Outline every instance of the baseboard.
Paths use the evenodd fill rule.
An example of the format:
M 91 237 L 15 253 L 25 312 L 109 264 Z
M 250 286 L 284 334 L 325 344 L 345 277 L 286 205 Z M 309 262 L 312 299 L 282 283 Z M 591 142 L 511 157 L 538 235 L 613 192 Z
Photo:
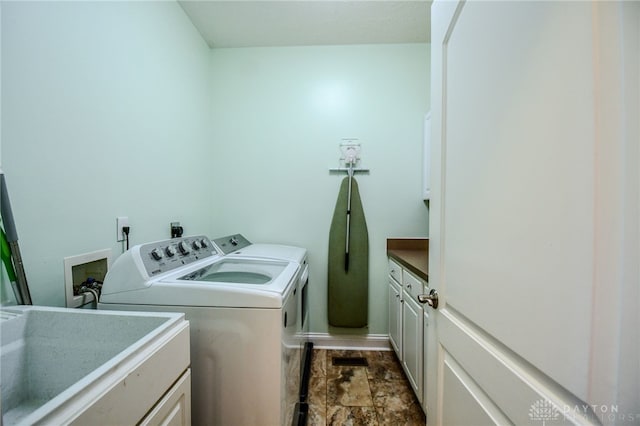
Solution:
M 364 350 L 391 350 L 388 335 L 384 334 L 350 335 L 341 335 L 325 333 L 308 333 L 309 339 L 314 345 L 314 349 Z

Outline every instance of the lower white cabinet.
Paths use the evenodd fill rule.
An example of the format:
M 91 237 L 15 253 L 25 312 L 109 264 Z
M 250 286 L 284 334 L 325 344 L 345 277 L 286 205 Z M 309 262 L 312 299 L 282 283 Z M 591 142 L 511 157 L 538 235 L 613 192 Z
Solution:
M 183 317 L 175 325 L 149 341 L 148 345 L 135 352 L 134 356 L 112 368 L 104 376 L 109 378 L 109 383 L 87 389 L 84 395 L 89 400 L 81 407 L 76 407 L 80 402 L 74 404 L 74 411 L 79 411 L 66 417 L 52 417 L 43 423 L 49 424 L 94 425 L 110 424 L 117 425 L 131 425 L 135 424 L 154 425 L 186 426 L 191 424 L 191 399 L 190 346 L 189 324 Z
M 139 424 L 141 426 L 153 426 L 157 425 L 170 426 L 191 426 L 191 374 L 189 368 L 155 406 L 151 411 Z
M 419 401 L 422 402 L 423 392 L 423 376 L 422 372 L 423 366 L 423 310 L 421 306 L 415 299 L 405 292 L 405 296 L 403 306 L 403 325 L 402 329 L 403 341 L 403 351 L 402 364 L 409 380 L 414 390 Z
M 418 400 L 423 402 L 423 394 L 424 342 L 423 338 L 424 322 L 423 314 L 424 310 L 422 306 L 417 300 L 417 295 L 424 292 L 425 283 L 393 260 L 389 258 L 389 336 L 391 344 L 399 359 Z
M 402 288 L 393 278 L 389 277 L 389 285 L 388 289 L 389 293 L 389 336 L 391 344 L 397 354 L 402 354 L 402 314 Z

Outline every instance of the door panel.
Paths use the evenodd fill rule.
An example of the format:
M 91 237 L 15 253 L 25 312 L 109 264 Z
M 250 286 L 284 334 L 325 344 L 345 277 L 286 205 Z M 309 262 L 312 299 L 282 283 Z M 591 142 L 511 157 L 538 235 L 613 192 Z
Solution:
M 637 153 L 638 141 L 631 136 L 638 116 L 637 102 L 631 108 L 630 120 L 615 119 L 624 115 L 624 88 L 614 76 L 624 75 L 619 27 L 624 18 L 621 3 L 612 2 L 435 2 L 432 8 L 432 189 L 430 209 L 430 285 L 440 293 L 440 309 L 430 311 L 431 332 L 427 336 L 427 421 L 431 424 L 497 423 L 595 424 L 606 421 L 606 411 L 631 398 L 617 396 L 615 378 L 619 373 L 615 358 L 624 349 L 616 336 L 634 320 L 621 324 L 617 302 L 635 294 L 629 285 L 638 281 L 638 269 L 623 277 L 623 254 L 638 257 L 638 215 L 628 215 L 628 203 L 637 207 L 638 180 L 633 167 L 625 166 L 624 152 Z M 632 303 L 626 312 L 638 312 L 637 296 Z M 637 397 L 626 408 L 640 411 Z M 637 67 L 638 52 L 627 55 Z M 626 334 L 637 346 L 638 335 Z M 637 31 L 627 38 L 636 44 Z M 638 367 L 625 369 L 637 376 Z
M 513 424 L 502 414 L 498 408 L 475 383 L 472 379 L 448 353 L 444 353 L 443 380 L 443 398 L 444 402 L 443 417 L 443 424 L 452 425 L 472 425 L 477 426 L 498 424 L 503 425 Z
M 472 392 L 492 418 L 501 418 L 496 414 L 499 410 L 512 423 L 520 425 L 531 422 L 530 409 L 541 397 L 539 392 L 545 392 L 545 398 L 559 407 L 572 406 L 580 403 L 524 359 L 515 354 L 501 343 L 472 324 L 444 310 L 439 317 L 438 330 L 440 337 L 440 343 L 446 352 L 444 359 L 445 370 L 455 364 L 456 375 Z M 572 423 L 587 424 L 588 420 L 583 418 L 580 413 L 568 412 L 567 416 Z
M 590 74 L 583 71 L 592 63 L 590 27 L 583 28 L 592 7 L 587 3 L 515 3 L 499 4 L 480 2 L 465 4 L 452 34 L 447 51 L 446 109 L 447 123 L 445 175 L 447 186 L 443 201 L 446 207 L 444 246 L 447 304 L 518 353 L 524 353 L 529 360 L 582 398 L 586 397 L 591 305 L 590 285 L 593 261 L 593 177 L 594 145 L 590 122 L 593 117 L 593 97 L 573 95 L 592 84 Z M 564 312 L 564 325 L 571 333 L 548 333 L 557 326 L 557 317 L 548 311 Z M 549 346 L 562 353 L 584 354 L 571 358 L 571 367 L 550 353 Z M 478 304 L 479 296 L 491 293 L 510 303 Z M 550 94 L 561 92 L 562 105 L 555 107 L 549 104 Z M 576 35 L 568 39 L 556 37 L 562 23 L 566 24 L 564 31 Z M 511 37 L 516 28 L 521 37 L 512 43 L 499 43 Z M 466 55 L 468 45 L 473 47 L 474 56 Z M 476 78 L 465 78 L 472 69 Z M 481 27 L 490 27 L 493 31 L 480 31 Z M 554 295 L 540 300 L 542 294 Z M 533 321 L 538 327 L 527 327 Z

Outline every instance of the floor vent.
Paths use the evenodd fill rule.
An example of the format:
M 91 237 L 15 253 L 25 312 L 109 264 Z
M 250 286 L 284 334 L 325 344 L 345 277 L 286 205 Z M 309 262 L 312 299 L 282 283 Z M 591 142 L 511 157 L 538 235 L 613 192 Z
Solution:
M 332 365 L 337 366 L 368 366 L 367 358 L 362 357 L 332 357 Z

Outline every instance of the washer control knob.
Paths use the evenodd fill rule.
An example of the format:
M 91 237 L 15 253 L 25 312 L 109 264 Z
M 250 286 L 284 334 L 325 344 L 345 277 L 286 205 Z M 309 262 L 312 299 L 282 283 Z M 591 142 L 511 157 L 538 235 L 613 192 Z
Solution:
M 164 256 L 164 254 L 160 248 L 156 248 L 152 250 L 151 253 L 153 259 L 158 261 L 162 259 Z
M 183 241 L 179 243 L 178 247 L 181 253 L 181 254 L 185 255 L 191 252 L 189 245 L 184 241 Z
M 200 250 L 202 247 L 201 242 L 197 240 L 195 240 L 194 242 L 193 240 L 192 247 L 196 250 Z
M 165 251 L 166 251 L 166 253 L 169 257 L 173 257 L 177 252 L 175 246 L 171 245 L 167 247 Z
M 238 245 L 238 239 L 235 237 L 233 237 L 228 241 L 234 246 Z
M 208 247 L 208 245 L 205 239 L 201 239 L 200 242 L 202 248 L 204 248 Z

